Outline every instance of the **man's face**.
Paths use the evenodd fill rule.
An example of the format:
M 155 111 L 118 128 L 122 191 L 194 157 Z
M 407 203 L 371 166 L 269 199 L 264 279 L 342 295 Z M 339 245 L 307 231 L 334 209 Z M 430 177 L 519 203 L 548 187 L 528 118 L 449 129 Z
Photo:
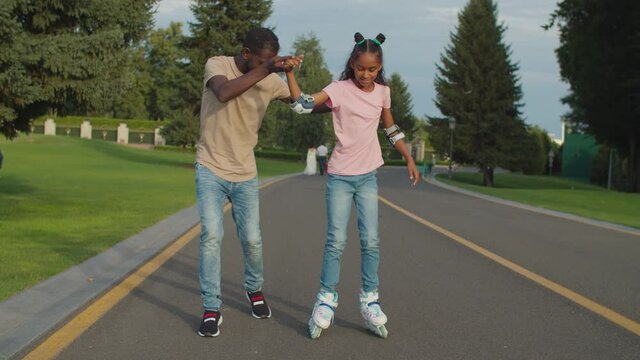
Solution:
M 247 71 L 251 70 L 261 65 L 277 55 L 277 52 L 269 47 L 262 48 L 257 54 L 252 53 L 251 50 L 245 48 L 244 52 L 248 56 L 244 58 L 247 60 Z

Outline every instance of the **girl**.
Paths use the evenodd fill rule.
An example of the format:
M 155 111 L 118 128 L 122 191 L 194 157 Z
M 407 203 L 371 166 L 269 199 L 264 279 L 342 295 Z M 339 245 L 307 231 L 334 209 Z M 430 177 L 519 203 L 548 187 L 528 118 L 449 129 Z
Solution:
M 331 111 L 337 143 L 328 164 L 328 179 L 326 187 L 326 198 L 328 222 L 327 238 L 324 251 L 320 288 L 309 323 L 310 336 L 315 339 L 332 323 L 338 299 L 336 289 L 339 279 L 341 257 L 346 243 L 347 229 L 352 200 L 356 206 L 361 249 L 361 270 L 362 288 L 359 293 L 360 309 L 367 328 L 385 339 L 388 333 L 385 324 L 387 319 L 378 302 L 378 267 L 379 263 L 378 208 L 376 169 L 383 164 L 377 129 L 381 118 L 387 137 L 407 161 L 410 182 L 415 185 L 419 178 L 418 170 L 402 139 L 404 135 L 394 123 L 390 109 L 390 89 L 385 85 L 381 44 L 386 40 L 381 33 L 374 39 L 366 39 L 359 33 L 355 33 L 355 44 L 339 81 L 334 81 L 318 93 L 307 95 L 301 92 L 292 70 L 286 73 L 291 96 L 291 108 L 298 113 Z M 286 61 L 289 66 L 301 65 L 302 57 L 295 57 Z

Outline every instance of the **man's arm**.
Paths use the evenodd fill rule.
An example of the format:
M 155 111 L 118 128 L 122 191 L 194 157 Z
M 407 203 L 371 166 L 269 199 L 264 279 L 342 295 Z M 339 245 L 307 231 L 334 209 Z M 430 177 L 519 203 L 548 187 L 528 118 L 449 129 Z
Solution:
M 221 102 L 226 102 L 242 94 L 250 88 L 273 72 L 285 70 L 285 62 L 288 57 L 275 57 L 235 79 L 229 80 L 224 75 L 217 75 L 208 80 L 206 87 L 213 91 L 217 99 Z

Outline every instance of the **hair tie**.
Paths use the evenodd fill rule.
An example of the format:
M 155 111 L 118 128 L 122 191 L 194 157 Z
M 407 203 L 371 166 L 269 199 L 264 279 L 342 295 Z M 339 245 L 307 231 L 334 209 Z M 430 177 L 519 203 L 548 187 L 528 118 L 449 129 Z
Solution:
M 371 41 L 372 41 L 378 45 L 379 46 L 383 45 L 382 44 L 378 39 L 371 39 Z
M 357 42 L 356 41 L 356 45 L 360 45 L 364 43 L 366 40 L 367 39 L 362 39 L 361 41 Z

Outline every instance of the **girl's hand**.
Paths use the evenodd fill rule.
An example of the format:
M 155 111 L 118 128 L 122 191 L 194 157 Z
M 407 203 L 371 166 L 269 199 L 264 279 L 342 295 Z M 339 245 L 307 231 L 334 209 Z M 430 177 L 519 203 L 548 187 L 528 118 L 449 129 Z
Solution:
M 409 161 L 407 164 L 407 168 L 409 175 L 409 179 L 411 183 L 412 187 L 416 185 L 420 179 L 420 174 L 416 166 L 414 161 Z
M 292 56 L 285 60 L 284 65 L 284 72 L 288 72 L 292 71 L 295 67 L 301 68 L 304 56 L 305 55 L 300 55 L 298 56 Z

